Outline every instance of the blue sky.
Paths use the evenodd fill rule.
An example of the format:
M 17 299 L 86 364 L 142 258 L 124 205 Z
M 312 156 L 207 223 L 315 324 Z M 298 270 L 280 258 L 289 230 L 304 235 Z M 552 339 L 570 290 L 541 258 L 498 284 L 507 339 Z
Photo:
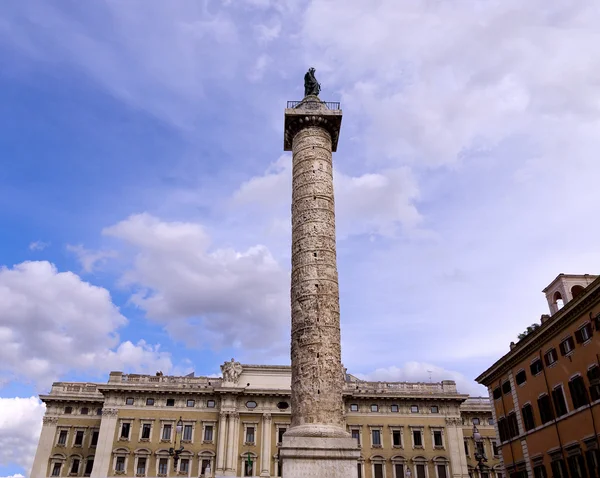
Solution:
M 303 73 L 314 65 L 324 101 L 341 101 L 344 117 L 338 152 L 334 156 L 344 364 L 352 374 L 378 380 L 457 380 L 461 392 L 486 393 L 471 380 L 508 350 L 508 343 L 548 309 L 541 291 L 558 273 L 597 273 L 600 267 L 596 227 L 600 96 L 596 81 L 600 72 L 597 26 L 600 12 L 595 2 L 441 1 L 352 0 L 40 1 L 6 0 L 0 6 L 0 161 L 0 476 L 27 475 L 44 410 L 35 397 L 56 380 L 106 380 L 109 370 L 212 374 L 231 356 L 246 363 L 289 363 L 289 300 L 291 157 L 282 151 L 285 101 L 301 99 Z

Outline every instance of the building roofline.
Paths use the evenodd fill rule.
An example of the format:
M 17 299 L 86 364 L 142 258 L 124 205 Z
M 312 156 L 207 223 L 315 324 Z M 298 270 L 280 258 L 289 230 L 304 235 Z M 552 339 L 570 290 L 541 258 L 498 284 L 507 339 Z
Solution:
M 592 284 L 595 279 L 599 277 L 598 275 L 588 274 L 567 274 L 561 273 L 557 275 L 557 276 L 549 285 L 542 290 L 543 293 L 545 293 L 552 288 L 552 286 L 562 278 L 567 279 L 581 279 L 582 277 L 586 277 L 592 279 Z
M 584 293 L 572 300 L 568 302 L 557 312 L 551 316 L 539 327 L 515 344 L 513 348 L 477 377 L 475 381 L 486 386 L 492 382 L 501 372 L 506 367 L 511 366 L 520 361 L 537 349 L 539 345 L 568 326 L 577 319 L 584 309 L 589 307 L 600 298 L 600 276 L 596 276 L 597 278 L 585 288 Z M 570 277 L 567 275 L 561 274 L 557 277 Z

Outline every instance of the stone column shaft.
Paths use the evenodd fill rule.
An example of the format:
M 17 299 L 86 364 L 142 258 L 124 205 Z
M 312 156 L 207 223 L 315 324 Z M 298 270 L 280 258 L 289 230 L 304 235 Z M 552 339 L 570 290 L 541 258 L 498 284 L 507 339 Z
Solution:
M 237 413 L 230 413 L 229 416 L 228 430 L 227 437 L 225 474 L 231 476 L 235 476 L 237 461 L 236 453 L 238 438 L 238 429 L 239 417 Z
M 341 363 L 339 296 L 336 256 L 335 221 L 332 164 L 332 146 L 330 132 L 318 126 L 307 126 L 297 133 L 293 139 L 292 226 L 292 269 L 291 292 L 292 314 L 292 341 L 291 346 L 292 380 L 291 403 L 293 411 L 291 427 L 309 424 L 329 425 L 343 428 L 342 401 L 343 375 Z
M 98 443 L 95 456 L 98 458 L 95 460 L 91 478 L 105 478 L 109 475 L 109 471 L 112 461 L 112 453 L 118 416 L 118 409 L 113 409 L 103 408 L 102 417 L 99 433 Z

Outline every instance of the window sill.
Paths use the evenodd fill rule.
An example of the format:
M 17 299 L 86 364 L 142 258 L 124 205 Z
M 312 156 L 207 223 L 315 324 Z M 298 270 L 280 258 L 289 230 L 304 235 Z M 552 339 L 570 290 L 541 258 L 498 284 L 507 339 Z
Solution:
M 414 448 L 412 449 L 424 449 L 423 445 L 416 445 L 412 447 Z
M 141 437 L 140 442 L 150 442 L 150 438 L 142 438 Z
M 66 447 L 66 444 L 62 443 L 58 443 L 57 442 L 56 447 Z
M 82 448 L 82 444 L 75 444 L 74 443 L 73 448 Z
M 147 475 L 144 473 L 137 473 L 136 472 L 135 477 L 144 477 Z
M 435 448 L 433 449 L 438 450 L 442 450 L 446 448 L 442 445 L 437 445 L 433 447 Z
M 205 444 L 213 444 L 213 440 L 203 440 L 202 443 Z
M 182 438 L 181 443 L 185 443 L 187 444 L 192 443 L 192 440 L 187 439 L 183 439 Z
M 254 442 L 244 442 L 244 446 L 256 446 L 256 443 Z
M 119 437 L 118 441 L 129 441 L 129 437 Z
M 115 470 L 115 475 L 124 475 L 127 473 L 124 470 L 122 471 Z

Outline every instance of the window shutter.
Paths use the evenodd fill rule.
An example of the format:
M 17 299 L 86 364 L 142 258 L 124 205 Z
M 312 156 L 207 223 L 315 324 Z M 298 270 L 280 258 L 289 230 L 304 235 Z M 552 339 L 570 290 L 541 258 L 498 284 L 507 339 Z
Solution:
M 560 349 L 561 355 L 566 355 L 565 342 L 561 342 L 559 347 Z
M 544 355 L 544 361 L 546 365 L 546 366 L 550 365 L 549 357 L 549 353 L 548 353 Z
M 582 330 L 579 330 L 575 331 L 575 336 L 577 343 L 581 343 L 585 340 L 583 340 L 583 335 L 581 331 Z

